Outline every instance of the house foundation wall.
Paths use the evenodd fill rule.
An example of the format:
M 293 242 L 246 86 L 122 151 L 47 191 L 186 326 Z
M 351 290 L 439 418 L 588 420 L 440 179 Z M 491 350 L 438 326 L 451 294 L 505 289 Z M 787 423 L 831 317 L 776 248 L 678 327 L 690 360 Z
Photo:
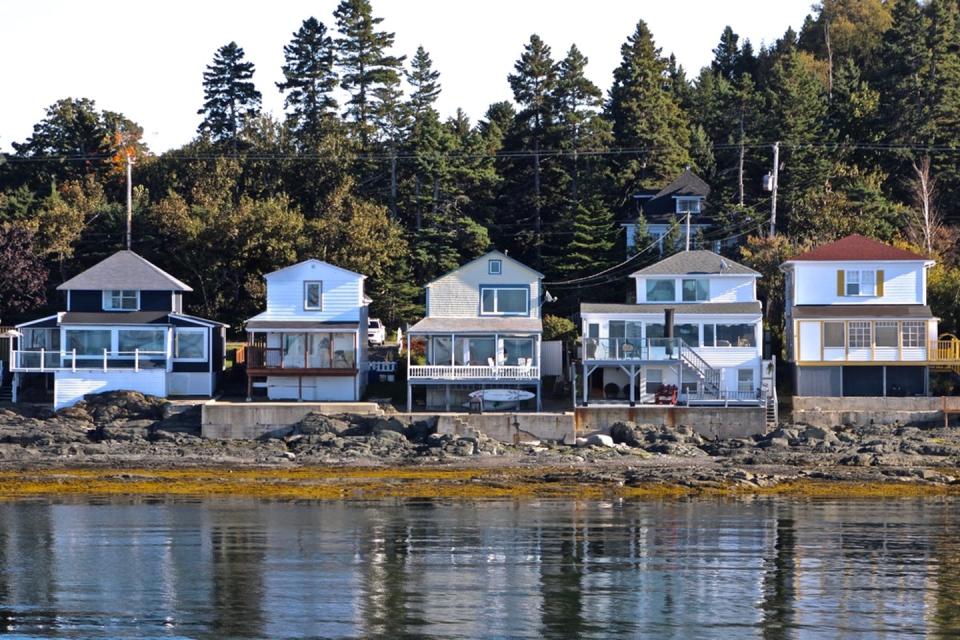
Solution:
M 711 438 L 743 438 L 766 433 L 765 410 L 761 407 L 711 407 L 697 406 L 693 407 L 673 406 L 609 406 L 598 405 L 575 408 L 576 431 L 578 436 L 599 432 L 608 432 L 613 425 L 619 422 L 631 422 L 671 427 L 685 425 L 704 437 Z
M 848 424 L 860 426 L 879 424 L 937 422 L 942 421 L 942 399 L 937 397 L 804 397 L 794 396 L 793 401 L 793 421 L 821 427 L 829 427 Z
M 288 434 L 308 413 L 337 414 L 349 413 L 365 415 L 381 415 L 382 411 L 377 403 L 361 402 L 335 403 L 323 402 L 225 403 L 221 402 L 211 402 L 202 404 L 201 433 L 204 438 L 219 439 L 254 439 L 265 436 L 281 437 Z
M 438 434 L 469 435 L 471 430 L 478 431 L 489 437 L 505 443 L 512 444 L 534 440 L 562 442 L 572 444 L 575 438 L 574 417 L 571 413 L 486 413 L 482 414 L 444 414 L 438 416 L 437 429 Z

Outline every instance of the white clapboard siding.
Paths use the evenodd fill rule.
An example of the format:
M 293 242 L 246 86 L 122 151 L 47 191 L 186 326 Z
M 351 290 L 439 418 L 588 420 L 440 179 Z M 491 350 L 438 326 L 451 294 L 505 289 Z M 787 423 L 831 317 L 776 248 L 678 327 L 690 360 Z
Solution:
M 168 394 L 172 396 L 212 396 L 212 375 L 208 372 L 172 372 L 168 374 Z
M 427 285 L 427 317 L 452 317 L 467 318 L 480 317 L 480 300 L 479 293 L 481 285 L 501 285 L 530 287 L 530 318 L 540 318 L 539 300 L 540 296 L 539 275 L 533 270 L 500 254 L 494 253 L 480 258 L 456 270 L 441 277 Z M 489 274 L 489 260 L 501 260 L 502 271 L 500 275 Z
M 925 282 L 923 261 L 892 261 L 890 262 L 823 262 L 809 263 L 797 262 L 794 267 L 795 271 L 796 293 L 794 304 L 801 305 L 827 305 L 831 304 L 854 305 L 898 304 L 925 304 Z M 884 296 L 837 296 L 837 271 L 846 269 L 880 270 L 884 272 Z
M 267 395 L 270 400 L 298 400 L 302 388 L 302 399 L 308 401 L 358 401 L 356 394 L 355 378 L 351 376 L 303 377 L 301 388 L 296 377 L 268 376 L 267 381 Z
M 121 390 L 135 391 L 160 397 L 166 397 L 166 373 L 162 368 L 137 371 L 112 371 L 105 372 L 89 371 L 60 371 L 55 374 L 54 387 L 54 408 L 58 410 L 76 404 L 87 394 Z
M 323 322 L 360 322 L 363 303 L 363 276 L 318 260 L 309 260 L 266 275 L 267 307 L 265 312 L 257 316 L 257 320 L 313 320 Z M 305 310 L 304 305 L 304 284 L 308 281 L 322 281 L 322 310 Z

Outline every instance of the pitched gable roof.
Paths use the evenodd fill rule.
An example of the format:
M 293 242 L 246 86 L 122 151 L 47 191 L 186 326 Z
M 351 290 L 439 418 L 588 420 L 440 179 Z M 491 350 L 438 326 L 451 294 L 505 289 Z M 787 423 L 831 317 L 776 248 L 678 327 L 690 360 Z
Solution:
M 266 274 L 264 276 L 266 279 L 276 275 L 296 268 L 308 264 L 316 264 L 322 266 L 329 267 L 335 270 L 343 272 L 347 274 L 361 278 L 366 278 L 367 276 L 363 275 L 342 267 L 320 260 L 311 258 L 282 268 Z
M 684 172 L 665 187 L 655 194 L 655 198 L 679 196 L 699 196 L 705 198 L 709 196 L 710 190 L 709 185 L 687 167 Z
M 130 250 L 121 250 L 58 286 L 57 290 L 94 290 L 129 289 L 190 292 L 192 288 Z
M 468 266 L 480 261 L 491 258 L 505 260 L 521 268 L 530 272 L 535 275 L 540 279 L 545 277 L 543 274 L 498 250 L 492 250 L 436 278 L 425 285 L 427 287 L 457 271 L 465 268 Z
M 667 221 L 676 214 L 676 197 L 698 197 L 706 200 L 710 195 L 710 186 L 688 168 L 667 185 L 659 189 L 639 189 L 633 197 L 638 201 L 648 222 L 656 222 L 661 223 Z M 704 218 L 706 205 L 704 203 L 700 213 L 694 214 L 694 218 Z
M 874 239 L 860 235 L 854 234 L 828 244 L 823 245 L 794 257 L 787 261 L 787 263 L 795 261 L 860 261 L 864 260 L 893 261 L 899 260 L 906 261 L 927 261 L 925 257 L 910 251 L 892 246 Z
M 707 250 L 694 250 L 677 253 L 661 261 L 632 273 L 631 277 L 655 275 L 748 275 L 759 276 L 759 273 L 745 266 Z

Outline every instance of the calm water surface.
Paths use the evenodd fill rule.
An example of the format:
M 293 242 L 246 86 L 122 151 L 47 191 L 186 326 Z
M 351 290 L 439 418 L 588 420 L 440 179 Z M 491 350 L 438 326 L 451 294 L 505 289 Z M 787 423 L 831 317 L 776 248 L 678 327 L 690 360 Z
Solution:
M 960 549 L 956 500 L 836 501 L 558 501 L 298 503 L 255 501 L 24 502 L 0 504 L 0 637 L 298 638 L 303 637 L 464 638 L 867 638 L 960 637 Z

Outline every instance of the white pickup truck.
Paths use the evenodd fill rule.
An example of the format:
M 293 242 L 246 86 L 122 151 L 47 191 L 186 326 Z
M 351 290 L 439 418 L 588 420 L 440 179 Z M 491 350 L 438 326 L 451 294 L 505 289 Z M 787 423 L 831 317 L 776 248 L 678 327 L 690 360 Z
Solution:
M 368 324 L 368 343 L 375 345 L 382 345 L 386 340 L 386 329 L 382 322 L 376 318 L 370 318 Z

